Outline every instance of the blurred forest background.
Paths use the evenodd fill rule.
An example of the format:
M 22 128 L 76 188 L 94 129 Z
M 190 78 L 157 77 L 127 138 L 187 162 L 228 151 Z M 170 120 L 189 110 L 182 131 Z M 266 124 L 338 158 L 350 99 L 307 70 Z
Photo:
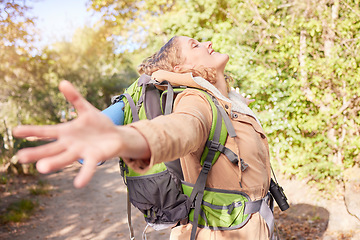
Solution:
M 30 6 L 26 0 L 0 0 L 0 124 L 1 164 L 11 171 L 20 173 L 25 171 L 13 156 L 18 149 L 35 143 L 14 139 L 11 134 L 11 129 L 18 124 L 54 124 L 74 118 L 74 111 L 57 89 L 59 82 L 64 79 L 71 81 L 91 103 L 101 110 L 109 105 L 111 97 L 121 93 L 138 75 L 136 67 L 145 58 L 153 53 L 174 35 L 185 35 L 201 41 L 212 41 L 214 50 L 231 55 L 227 70 L 234 78 L 234 87 L 257 100 L 250 106 L 258 115 L 269 138 L 273 167 L 288 176 L 305 179 L 308 183 L 315 183 L 319 189 L 330 190 L 343 180 L 343 170 L 360 165 L 360 67 L 360 0 L 136 0 L 88 0 L 87 9 L 102 16 L 94 26 L 78 29 L 70 41 L 61 41 L 40 49 L 33 44 L 38 30 L 30 11 Z

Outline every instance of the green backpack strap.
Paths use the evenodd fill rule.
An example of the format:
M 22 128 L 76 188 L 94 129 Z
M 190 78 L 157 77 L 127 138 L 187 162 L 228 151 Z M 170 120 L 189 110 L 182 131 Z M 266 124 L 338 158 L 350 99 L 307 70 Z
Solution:
M 230 137 L 234 138 L 236 135 L 235 130 L 231 122 L 229 117 L 225 111 L 214 96 L 210 96 L 216 107 L 217 111 L 221 113 L 223 123 L 222 128 L 226 127 L 227 133 L 223 128 L 221 131 L 222 136 L 220 137 L 220 144 L 210 140 L 206 143 L 206 147 L 218 148 L 217 149 L 218 151 L 226 155 L 229 160 L 230 161 L 235 164 L 239 164 L 239 159 L 240 161 L 241 167 L 241 171 L 245 171 L 249 165 L 245 163 L 243 159 L 238 157 L 234 152 L 222 145 L 225 143 L 226 138 L 227 137 L 222 135 L 224 135 L 228 133 Z
M 215 97 L 206 92 L 204 92 L 207 99 L 210 104 L 212 112 L 213 117 L 211 129 L 206 145 L 201 158 L 201 162 L 202 168 L 195 184 L 192 191 L 190 196 L 190 200 L 193 204 L 195 208 L 194 211 L 194 217 L 192 223 L 191 240 L 195 239 L 198 223 L 199 217 L 201 213 L 201 206 L 205 188 L 207 177 L 210 170 L 213 165 L 217 160 L 220 154 L 223 153 L 227 156 L 229 160 L 235 164 L 239 162 L 238 156 L 229 149 L 224 146 L 228 134 L 232 137 L 236 137 L 235 129 L 234 129 L 228 116 L 225 111 L 220 105 Z
M 191 240 L 195 239 L 201 207 L 202 200 L 204 195 L 205 186 L 208 174 L 213 164 L 213 161 L 218 152 L 216 149 L 208 148 L 208 152 L 203 162 L 202 167 L 202 168 L 195 184 L 190 196 L 190 202 L 192 202 L 193 203 L 195 207 L 194 212 L 194 216 L 192 224 L 191 239 Z M 217 120 L 214 134 L 216 138 L 212 140 L 215 141 L 219 141 L 220 134 L 221 130 L 221 122 L 219 118 L 220 114 L 217 114 Z

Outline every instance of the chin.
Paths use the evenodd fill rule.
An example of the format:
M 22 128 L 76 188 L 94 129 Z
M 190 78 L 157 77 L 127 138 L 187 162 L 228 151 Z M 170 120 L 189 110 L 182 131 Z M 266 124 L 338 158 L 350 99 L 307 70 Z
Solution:
M 227 54 L 223 54 L 224 56 L 225 59 L 226 57 L 226 61 L 229 61 L 229 55 Z
M 229 60 L 229 55 L 225 54 L 221 54 L 221 60 L 219 59 L 221 63 L 220 65 L 223 67 L 225 67 Z

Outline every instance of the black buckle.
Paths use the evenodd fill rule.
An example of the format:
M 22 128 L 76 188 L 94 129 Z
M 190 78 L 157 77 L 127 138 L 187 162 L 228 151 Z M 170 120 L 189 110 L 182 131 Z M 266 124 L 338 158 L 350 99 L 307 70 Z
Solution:
M 242 158 L 240 158 L 241 166 L 241 170 L 242 172 L 246 170 L 249 166 L 247 163 L 246 164 Z
M 121 101 L 124 96 L 125 95 L 117 95 L 119 96 L 115 96 L 111 98 L 111 103 L 112 105 L 119 102 L 120 101 Z
M 208 142 L 207 146 L 210 151 L 219 151 L 221 144 L 218 142 L 212 141 L 208 141 Z
M 208 173 L 210 170 L 212 166 L 212 163 L 211 162 L 207 162 L 205 161 L 203 165 L 202 170 L 204 173 Z
M 125 167 L 123 165 L 123 161 L 121 160 L 119 160 L 119 164 L 121 176 L 124 177 Z

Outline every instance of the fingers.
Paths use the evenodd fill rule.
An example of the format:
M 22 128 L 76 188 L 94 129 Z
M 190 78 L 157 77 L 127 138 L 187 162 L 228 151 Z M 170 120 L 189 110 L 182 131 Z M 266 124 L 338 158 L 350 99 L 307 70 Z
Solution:
M 67 150 L 55 155 L 43 158 L 38 161 L 36 166 L 38 171 L 43 174 L 50 173 L 63 168 L 69 165 L 75 161 L 80 158 L 77 149 L 71 148 L 67 148 Z
M 14 128 L 12 132 L 14 136 L 19 138 L 32 137 L 36 137 L 44 139 L 45 138 L 52 139 L 50 138 L 56 139 L 58 134 L 58 131 L 60 127 L 60 125 L 56 125 L 38 126 L 30 126 L 22 125 L 24 126 L 19 126 L 15 128 Z
M 74 180 L 74 186 L 77 188 L 81 188 L 87 185 L 90 181 L 94 174 L 95 170 L 97 166 L 97 162 L 99 162 L 94 158 L 90 157 L 86 157 L 88 158 L 85 158 L 83 165 L 80 170 L 78 174 Z
M 100 151 L 94 149 L 89 151 L 83 156 L 84 158 L 84 162 L 78 174 L 74 180 L 74 186 L 77 188 L 81 188 L 87 185 L 90 181 L 94 174 L 99 162 L 104 161 L 106 158 L 104 154 Z
M 23 149 L 19 150 L 17 154 L 18 160 L 22 163 L 28 163 L 37 161 L 37 160 L 53 156 L 59 154 L 64 151 L 66 150 L 65 146 L 56 140 L 55 142 L 49 143 L 46 144 L 41 146 Z
M 83 97 L 75 88 L 70 82 L 63 80 L 65 81 L 61 81 L 59 85 L 59 90 L 63 93 L 65 97 L 75 108 L 78 112 L 80 114 L 88 109 L 93 107 L 90 103 L 86 101 Z
M 37 170 L 41 173 L 44 174 L 50 173 L 63 168 L 71 164 L 77 160 L 81 158 L 78 150 L 75 146 L 66 148 L 64 145 L 59 142 L 53 142 L 42 146 L 31 148 L 23 149 L 18 152 L 17 155 L 21 163 L 28 163 L 38 161 L 36 165 Z M 93 176 L 98 163 L 102 158 L 97 152 L 89 153 L 89 156 L 84 157 L 84 163 L 74 181 L 74 186 L 77 188 L 81 188 L 87 185 L 90 181 Z
M 88 150 L 79 144 L 74 145 L 70 143 L 77 143 L 80 139 L 84 144 L 87 134 L 86 128 L 78 126 L 88 126 L 83 123 L 94 118 L 91 116 L 97 116 L 94 111 L 100 112 L 87 101 L 86 101 L 70 82 L 66 81 L 62 81 L 59 86 L 59 88 L 66 98 L 76 109 L 81 116 L 77 119 L 76 120 L 61 124 L 48 126 L 19 126 L 13 130 L 13 136 L 21 138 L 30 137 L 36 137 L 42 139 L 57 139 L 57 141 L 33 148 L 29 148 L 21 150 L 16 154 L 22 163 L 28 163 L 37 161 L 37 168 L 40 173 L 49 173 L 65 167 L 80 158 L 84 158 L 84 164 L 74 182 L 75 187 L 83 187 L 89 182 L 93 175 L 98 162 L 102 160 L 101 156 L 96 157 L 97 153 L 90 153 L 95 151 Z M 111 121 L 99 113 L 99 116 L 103 116 L 107 121 Z

